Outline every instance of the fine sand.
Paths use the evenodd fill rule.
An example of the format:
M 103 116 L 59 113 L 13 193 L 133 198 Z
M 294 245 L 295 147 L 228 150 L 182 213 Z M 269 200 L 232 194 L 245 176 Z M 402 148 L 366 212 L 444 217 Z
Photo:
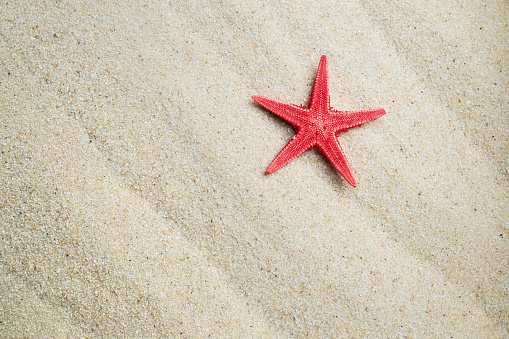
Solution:
M 0 4 L 0 338 L 74 338 L 78 337 L 159 338 L 501 338 L 509 336 L 509 112 L 509 4 L 505 1 L 255 1 L 5 1 Z M 269 176 L 264 171 L 295 133 L 292 126 L 255 103 L 250 96 L 260 95 L 299 105 L 307 104 L 321 55 L 328 56 L 331 106 L 338 110 L 385 109 L 388 114 L 338 136 L 357 180 L 357 189 L 350 186 L 318 150 L 310 150 Z

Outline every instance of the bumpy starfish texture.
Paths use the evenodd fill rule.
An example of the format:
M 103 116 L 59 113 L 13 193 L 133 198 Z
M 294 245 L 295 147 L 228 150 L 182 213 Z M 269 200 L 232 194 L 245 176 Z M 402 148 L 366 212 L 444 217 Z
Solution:
M 317 147 L 352 186 L 356 188 L 356 183 L 345 155 L 337 139 L 337 133 L 343 132 L 386 114 L 385 109 L 379 109 L 356 111 L 335 111 L 330 106 L 327 63 L 326 55 L 321 57 L 313 90 L 309 109 L 304 107 L 286 103 L 260 96 L 251 96 L 255 101 L 265 108 L 287 121 L 297 128 L 297 132 L 293 139 L 287 144 L 269 166 L 266 172 L 270 174 L 277 170 L 304 152 L 313 147 Z

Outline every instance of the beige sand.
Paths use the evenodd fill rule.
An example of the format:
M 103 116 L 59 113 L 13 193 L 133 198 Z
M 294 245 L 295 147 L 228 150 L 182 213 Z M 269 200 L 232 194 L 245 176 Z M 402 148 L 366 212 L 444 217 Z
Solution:
M 213 338 L 280 338 L 455 337 L 487 338 L 508 336 L 509 325 L 509 202 L 508 146 L 509 40 L 507 2 L 395 1 L 385 5 L 371 1 L 156 2 L 42 1 L 1 2 L 0 7 L 1 36 L 0 43 L 0 215 L 1 229 L 0 338 L 32 337 Z M 307 103 L 321 54 L 328 55 L 332 106 L 340 111 L 384 107 L 389 114 L 339 136 L 359 186 L 352 189 L 317 150 L 309 151 L 268 177 L 265 168 L 294 134 L 294 128 L 254 103 L 249 96 L 261 95 L 297 104 Z

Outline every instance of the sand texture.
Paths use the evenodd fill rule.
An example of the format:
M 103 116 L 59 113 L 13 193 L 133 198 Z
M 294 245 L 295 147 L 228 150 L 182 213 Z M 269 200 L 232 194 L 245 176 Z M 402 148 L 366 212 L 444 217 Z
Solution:
M 508 338 L 509 328 L 509 4 L 505 1 L 299 1 L 3 1 L 0 5 L 0 338 Z M 295 133 L 292 126 L 255 103 L 250 95 L 260 95 L 299 105 L 307 104 L 321 55 L 328 56 L 331 106 L 338 110 L 386 109 L 387 115 L 337 136 L 352 167 L 358 187 L 352 188 L 318 150 L 310 150 L 269 176 L 264 171 Z

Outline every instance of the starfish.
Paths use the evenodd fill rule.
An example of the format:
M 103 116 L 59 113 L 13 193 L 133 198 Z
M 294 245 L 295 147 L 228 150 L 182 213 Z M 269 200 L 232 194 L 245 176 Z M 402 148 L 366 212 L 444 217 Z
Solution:
M 266 170 L 267 174 L 273 173 L 310 148 L 316 147 L 323 153 L 349 184 L 356 188 L 355 180 L 345 155 L 337 139 L 337 134 L 344 132 L 353 127 L 359 126 L 366 122 L 376 119 L 386 113 L 384 109 L 378 109 L 355 111 L 336 111 L 330 107 L 327 60 L 323 54 L 319 64 L 309 108 L 286 103 L 276 100 L 260 96 L 251 96 L 255 101 L 268 110 L 282 118 L 297 128 L 297 133 L 293 138 L 282 150 L 272 162 Z

